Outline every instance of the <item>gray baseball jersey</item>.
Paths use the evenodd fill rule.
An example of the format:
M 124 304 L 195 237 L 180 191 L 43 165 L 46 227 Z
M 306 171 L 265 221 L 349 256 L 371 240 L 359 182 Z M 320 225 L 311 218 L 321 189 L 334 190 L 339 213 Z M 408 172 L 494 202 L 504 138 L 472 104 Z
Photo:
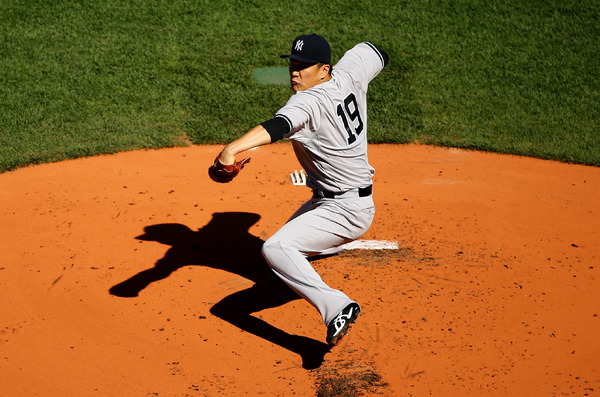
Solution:
M 341 192 L 370 185 L 374 170 L 368 162 L 367 147 L 367 91 L 369 82 L 385 67 L 382 55 L 372 43 L 362 42 L 346 52 L 333 69 L 331 79 L 307 90 L 298 92 L 290 98 L 286 105 L 277 112 L 276 117 L 282 117 L 289 123 L 290 131 L 285 137 L 292 139 L 294 149 L 298 160 L 308 175 L 307 185 L 314 189 Z

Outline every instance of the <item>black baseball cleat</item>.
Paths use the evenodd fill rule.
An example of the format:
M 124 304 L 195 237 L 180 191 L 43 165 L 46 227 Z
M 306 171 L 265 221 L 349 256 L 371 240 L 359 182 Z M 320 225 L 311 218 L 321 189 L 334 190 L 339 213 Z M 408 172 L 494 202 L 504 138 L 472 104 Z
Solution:
M 360 315 L 361 310 L 359 305 L 356 303 L 351 303 L 342 310 L 328 325 L 326 342 L 331 346 L 337 345 L 343 336 L 346 335 L 351 324 L 355 322 L 356 318 Z

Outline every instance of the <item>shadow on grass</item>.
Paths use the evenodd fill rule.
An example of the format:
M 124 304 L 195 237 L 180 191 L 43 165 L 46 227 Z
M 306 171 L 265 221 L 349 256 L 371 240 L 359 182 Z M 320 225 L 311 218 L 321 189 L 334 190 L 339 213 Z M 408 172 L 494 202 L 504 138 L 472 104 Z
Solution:
M 161 224 L 146 226 L 144 234 L 135 238 L 145 241 L 154 241 L 171 246 L 163 258 L 159 259 L 155 265 L 110 288 L 110 294 L 121 297 L 135 297 L 150 284 L 166 278 L 175 271 L 185 266 L 205 266 L 237 274 L 254 282 L 252 287 L 227 296 L 211 308 L 211 313 L 241 329 L 287 349 L 301 356 L 304 369 L 314 369 L 320 367 L 329 348 L 327 344 L 310 338 L 289 334 L 250 314 L 263 310 L 279 306 L 300 298 L 297 294 L 275 276 L 260 253 L 264 241 L 248 232 L 249 228 L 261 219 L 258 214 L 240 212 L 214 213 L 210 222 L 196 232 L 181 224 Z

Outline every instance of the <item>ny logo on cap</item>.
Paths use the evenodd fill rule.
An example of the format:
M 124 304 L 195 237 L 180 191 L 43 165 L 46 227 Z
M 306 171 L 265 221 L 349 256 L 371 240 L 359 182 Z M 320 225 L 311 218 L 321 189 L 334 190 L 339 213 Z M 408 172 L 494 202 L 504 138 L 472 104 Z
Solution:
M 302 48 L 304 44 L 304 41 L 302 40 L 298 40 L 295 45 L 295 51 L 302 51 Z

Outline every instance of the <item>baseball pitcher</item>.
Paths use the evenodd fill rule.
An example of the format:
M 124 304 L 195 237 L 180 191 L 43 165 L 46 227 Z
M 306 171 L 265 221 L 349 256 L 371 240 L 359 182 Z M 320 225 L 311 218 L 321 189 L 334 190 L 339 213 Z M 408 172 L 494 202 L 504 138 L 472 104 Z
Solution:
M 311 266 L 308 257 L 333 254 L 341 250 L 341 246 L 362 236 L 370 227 L 375 213 L 372 184 L 373 168 L 369 163 L 367 153 L 367 91 L 369 83 L 381 72 L 388 62 L 388 55 L 370 42 L 362 42 L 347 51 L 335 66 L 331 66 L 331 49 L 329 43 L 318 34 L 297 36 L 292 45 L 291 54 L 280 57 L 290 58 L 289 71 L 291 88 L 295 93 L 273 118 L 260 124 L 226 146 L 209 169 L 209 176 L 217 182 L 230 182 L 251 159 L 236 160 L 237 155 L 251 148 L 275 142 L 284 138 L 290 139 L 299 162 L 307 173 L 307 185 L 312 191 L 312 197 L 297 210 L 283 227 L 264 243 L 262 253 L 276 275 L 318 310 L 327 328 L 326 342 L 332 346 L 337 344 L 362 311 L 359 304 L 340 291 L 328 286 Z

